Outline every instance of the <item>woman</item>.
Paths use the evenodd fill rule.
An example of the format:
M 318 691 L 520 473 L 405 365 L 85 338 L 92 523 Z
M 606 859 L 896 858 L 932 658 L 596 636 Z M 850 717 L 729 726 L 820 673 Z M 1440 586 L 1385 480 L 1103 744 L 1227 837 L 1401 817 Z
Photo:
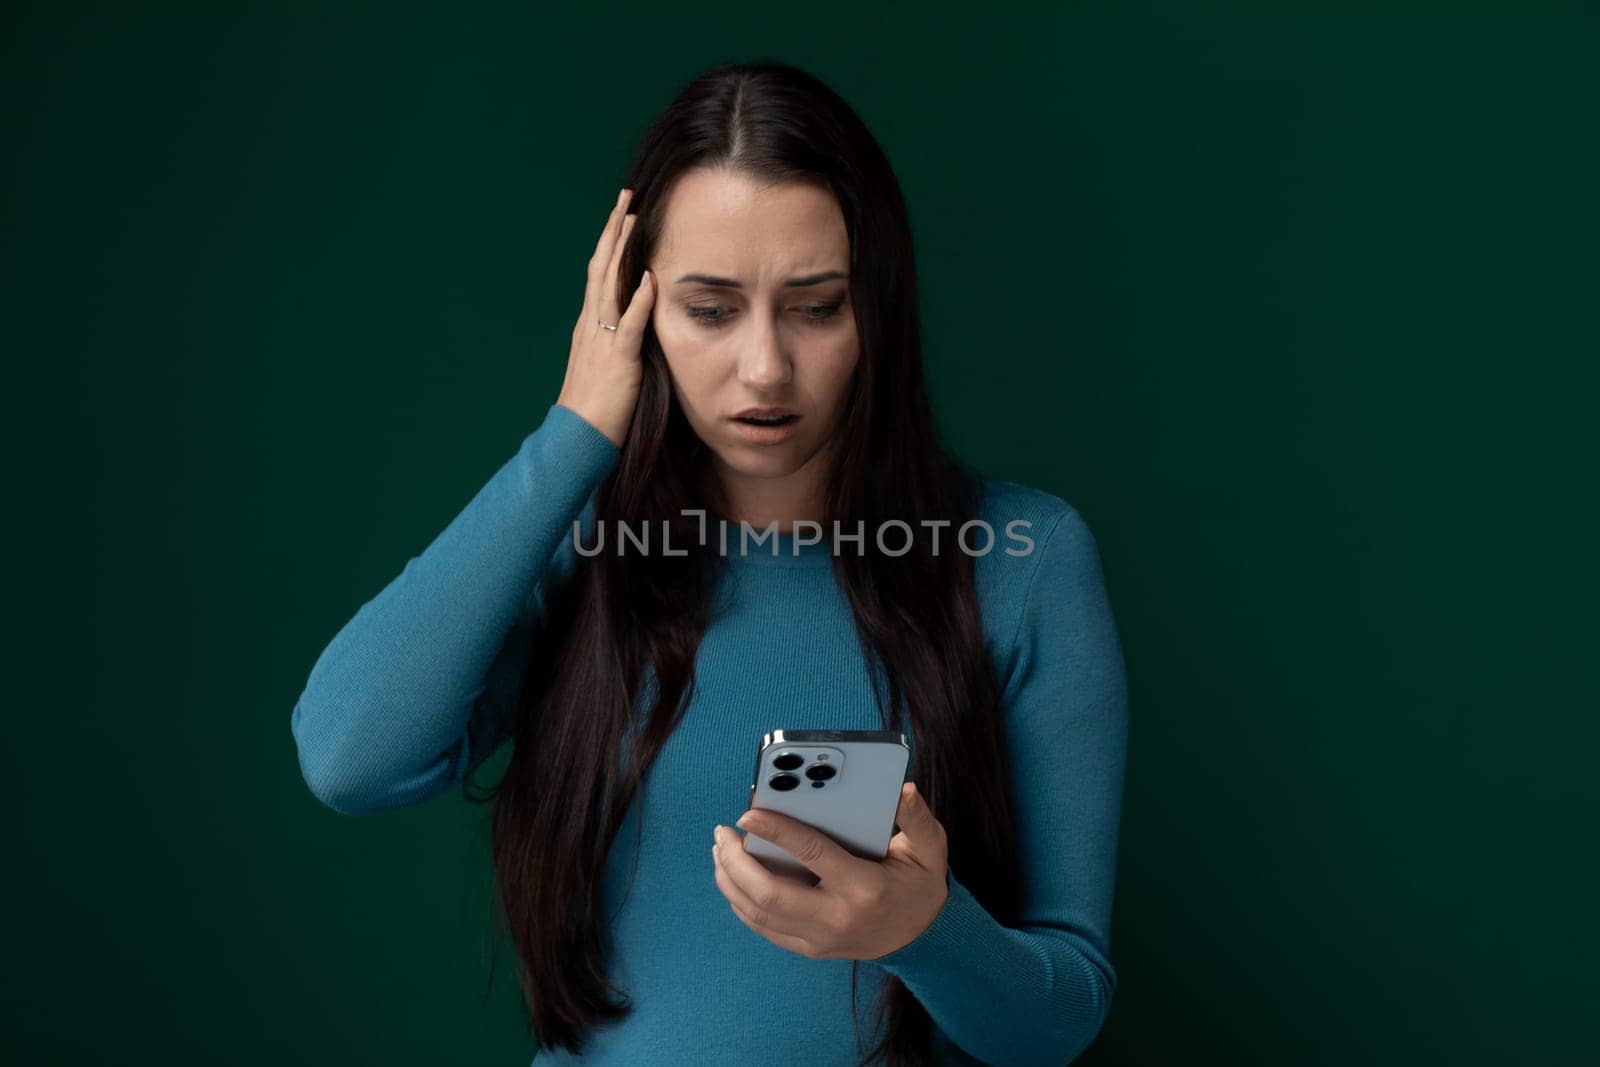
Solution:
M 821 83 L 791 66 L 723 65 L 689 83 L 647 132 L 590 262 L 560 396 L 515 454 L 420 556 L 359 611 L 322 653 L 291 721 L 309 788 L 342 812 L 378 812 L 429 798 L 461 781 L 472 797 L 493 800 L 493 852 L 500 915 L 514 944 L 540 1062 L 749 1064 L 781 1056 L 793 1062 L 1064 1064 L 1088 1046 L 1107 1014 L 1117 977 L 1107 957 L 1127 725 L 1125 671 L 1095 543 L 1079 514 L 1057 496 L 969 472 L 939 447 L 921 368 L 912 236 L 898 185 L 885 156 L 852 109 Z M 772 729 L 899 729 L 913 750 L 895 833 L 882 861 L 858 859 L 813 829 L 769 811 L 744 826 L 806 861 L 821 880 L 812 885 L 771 874 L 727 824 L 748 806 L 752 748 Z M 509 739 L 506 774 L 486 795 L 470 793 L 469 772 Z M 777 528 L 776 540 L 751 549 L 737 534 Z

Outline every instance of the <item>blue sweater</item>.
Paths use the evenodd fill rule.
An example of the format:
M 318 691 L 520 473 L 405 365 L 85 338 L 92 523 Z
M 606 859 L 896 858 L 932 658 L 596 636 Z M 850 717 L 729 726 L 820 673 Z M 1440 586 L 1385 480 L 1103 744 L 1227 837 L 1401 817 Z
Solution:
M 789 535 L 740 557 L 734 525 L 722 603 L 729 605 L 703 635 L 693 702 L 658 758 L 609 855 L 604 888 L 611 944 L 610 976 L 629 995 L 634 1011 L 618 1024 L 591 1032 L 584 1062 L 625 1065 L 680 1063 L 745 1065 L 773 1060 L 847 1066 L 858 1058 L 850 1000 L 851 960 L 812 960 L 772 944 L 742 924 L 715 885 L 709 849 L 714 824 L 732 824 L 748 805 L 750 764 L 760 736 L 774 728 L 882 729 L 846 600 L 832 573 L 828 544 L 798 545 Z M 931 1015 L 940 1063 L 1066 1064 L 1092 1041 L 1106 1017 L 1116 982 L 1109 937 L 1128 724 L 1126 672 L 1094 540 L 1081 515 L 1056 496 L 1014 483 L 986 479 L 982 515 L 996 531 L 995 548 L 974 560 L 987 646 L 1001 683 L 1023 883 L 1020 926 L 1002 926 L 951 873 L 947 903 L 927 930 L 902 949 L 861 964 L 856 1017 L 868 1042 L 882 970 L 901 978 Z M 314 796 L 339 813 L 376 813 L 420 802 L 446 791 L 507 739 L 542 582 L 574 565 L 573 522 L 592 519 L 593 493 L 621 455 L 614 443 L 576 413 L 552 404 L 542 423 L 425 550 L 347 622 L 317 659 L 290 719 L 302 773 Z M 1027 519 L 1032 552 L 1010 556 L 1006 523 Z M 565 1049 L 537 1054 L 540 1063 L 569 1062 Z

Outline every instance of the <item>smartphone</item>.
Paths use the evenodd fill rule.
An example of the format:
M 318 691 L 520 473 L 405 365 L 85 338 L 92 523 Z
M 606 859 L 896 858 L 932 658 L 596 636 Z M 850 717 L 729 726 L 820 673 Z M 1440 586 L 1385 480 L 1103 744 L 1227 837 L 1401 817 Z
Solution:
M 749 807 L 780 812 L 823 832 L 853 855 L 878 861 L 885 858 L 911 753 L 904 734 L 893 731 L 841 730 L 773 730 L 759 740 Z M 747 831 L 744 838 L 745 849 L 773 872 L 814 886 L 820 878 L 780 847 Z

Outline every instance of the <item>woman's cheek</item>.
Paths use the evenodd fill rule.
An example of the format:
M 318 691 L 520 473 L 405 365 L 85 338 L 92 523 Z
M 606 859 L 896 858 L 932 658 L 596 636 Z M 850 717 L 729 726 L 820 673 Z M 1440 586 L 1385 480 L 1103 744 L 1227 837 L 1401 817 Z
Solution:
M 666 360 L 675 394 L 680 405 L 691 418 L 698 419 L 710 404 L 712 390 L 707 379 L 708 368 L 704 359 L 697 359 L 694 351 L 687 352 L 680 346 L 669 349 L 664 345 L 664 351 L 670 353 Z
M 859 359 L 858 347 L 853 339 L 825 353 L 818 365 L 826 367 L 827 389 L 830 395 L 837 395 L 843 392 L 855 370 Z

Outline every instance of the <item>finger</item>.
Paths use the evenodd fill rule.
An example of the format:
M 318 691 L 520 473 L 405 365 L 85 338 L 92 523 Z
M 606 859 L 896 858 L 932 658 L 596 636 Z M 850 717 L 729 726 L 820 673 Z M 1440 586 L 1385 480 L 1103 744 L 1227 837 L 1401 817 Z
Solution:
M 750 809 L 739 821 L 739 826 L 788 852 L 796 860 L 823 879 L 847 877 L 862 862 L 821 831 L 782 813 L 760 809 Z
M 804 939 L 783 934 L 758 926 L 737 908 L 732 908 L 734 915 L 748 928 L 774 944 L 811 959 L 819 959 L 826 958 L 826 954 L 818 950 Z
M 619 266 L 637 215 L 631 213 L 624 215 L 618 237 L 614 244 L 602 284 L 599 312 L 602 321 L 610 325 L 617 325 L 620 313 L 619 300 L 617 292 L 617 277 Z
M 587 266 L 585 295 L 582 312 L 585 317 L 592 317 L 599 305 L 602 284 L 615 242 L 620 233 L 631 191 L 625 189 L 620 192 L 597 241 L 595 249 Z
M 773 873 L 745 849 L 743 842 L 730 839 L 718 853 L 718 861 L 728 876 L 750 902 L 756 916 L 774 929 L 797 936 L 815 936 L 827 898 L 825 891 Z
M 646 270 L 643 274 L 639 284 L 630 300 L 629 306 L 618 324 L 617 337 L 621 340 L 625 339 L 631 348 L 635 348 L 645 326 L 649 319 L 655 296 L 655 280 L 653 272 Z
M 733 881 L 720 857 L 719 850 L 713 846 L 714 879 L 718 888 L 733 909 L 748 925 L 767 936 L 774 936 L 804 942 L 805 928 L 793 925 L 780 915 L 772 915 L 766 912 L 752 900 L 742 887 Z
M 730 907 L 734 914 L 745 926 L 775 945 L 809 958 L 823 958 L 825 955 L 804 938 L 779 932 L 759 923 L 743 905 L 729 898 Z M 719 867 L 719 878 L 723 877 Z
M 945 831 L 913 782 L 903 783 L 895 821 L 901 830 L 891 841 L 891 846 L 898 842 L 900 848 L 908 847 L 918 858 L 935 859 L 946 848 Z

